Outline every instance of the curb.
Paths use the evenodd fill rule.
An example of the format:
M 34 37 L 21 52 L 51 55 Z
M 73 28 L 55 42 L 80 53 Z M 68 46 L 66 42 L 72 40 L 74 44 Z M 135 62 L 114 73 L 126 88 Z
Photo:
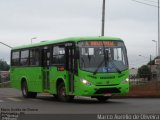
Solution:
M 156 96 L 152 95 L 144 96 L 133 95 L 131 96 L 114 96 L 111 98 L 117 98 L 118 99 L 123 98 L 121 99 L 126 98 L 160 98 L 160 96 Z

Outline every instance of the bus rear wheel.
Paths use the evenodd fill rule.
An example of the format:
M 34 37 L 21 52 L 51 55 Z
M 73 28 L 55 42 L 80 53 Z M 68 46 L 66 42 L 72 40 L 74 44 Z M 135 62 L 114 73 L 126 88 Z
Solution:
M 68 102 L 73 100 L 74 96 L 72 96 L 66 95 L 66 91 L 65 84 L 64 83 L 60 83 L 58 86 L 58 88 L 57 95 L 59 96 L 57 96 L 60 101 L 64 102 Z
M 100 102 L 104 102 L 110 98 L 108 97 L 103 96 L 99 96 L 95 98 Z
M 21 86 L 22 94 L 24 98 L 34 98 L 38 95 L 37 94 L 36 92 L 29 92 L 28 89 L 27 82 L 25 81 L 23 81 Z

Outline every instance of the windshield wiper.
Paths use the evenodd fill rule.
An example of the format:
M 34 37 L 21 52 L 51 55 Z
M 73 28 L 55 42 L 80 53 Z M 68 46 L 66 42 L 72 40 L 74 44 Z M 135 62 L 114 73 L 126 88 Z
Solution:
M 84 66 L 85 66 L 85 62 L 83 58 L 81 56 L 81 60 Z
M 94 70 L 93 75 L 95 75 L 104 62 L 104 60 L 102 61 L 101 62 L 97 67 L 95 71 Z
M 119 73 L 123 72 L 117 67 L 113 61 L 110 61 L 110 62 L 114 68 L 115 68 L 118 73 Z
M 114 68 L 115 68 L 117 72 L 121 74 L 122 72 L 115 64 L 113 61 L 110 61 L 110 62 Z M 92 73 L 95 75 L 104 62 L 104 59 L 98 66 L 97 69 Z
M 121 73 L 121 70 L 117 67 L 113 61 L 109 61 L 109 51 L 107 51 L 109 50 L 105 51 L 105 47 L 103 42 L 102 41 L 103 47 L 104 59 L 97 67 L 97 69 L 93 72 L 94 76 L 105 61 L 105 67 L 106 67 L 110 66 L 108 65 L 109 63 L 110 62 L 114 68 L 115 68 L 118 73 Z M 107 71 L 108 73 L 108 68 Z
M 107 57 L 106 54 L 105 47 L 103 42 L 102 40 L 103 49 L 104 59 L 97 67 L 97 69 L 93 72 L 94 76 L 102 65 L 104 61 L 105 63 L 105 67 L 109 66 L 108 65 L 109 58 L 108 55 L 108 50 L 107 53 Z M 107 71 L 108 73 L 108 68 Z

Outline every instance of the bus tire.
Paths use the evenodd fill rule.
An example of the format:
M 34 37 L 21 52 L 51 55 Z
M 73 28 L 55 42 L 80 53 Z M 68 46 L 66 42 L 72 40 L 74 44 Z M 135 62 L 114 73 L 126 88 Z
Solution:
M 62 81 L 58 86 L 57 95 L 58 99 L 63 102 L 68 102 L 73 100 L 74 96 L 72 96 L 66 95 L 66 90 L 65 85 Z
M 37 96 L 37 92 L 30 92 L 31 95 L 30 98 L 36 98 Z
M 23 81 L 21 86 L 22 94 L 24 98 L 34 98 L 38 95 L 37 94 L 36 92 L 29 92 L 28 89 L 27 82 L 25 81 Z
M 103 96 L 99 96 L 95 98 L 100 102 L 104 102 L 110 98 L 108 97 Z
M 57 94 L 53 94 L 53 96 L 56 100 L 58 98 Z

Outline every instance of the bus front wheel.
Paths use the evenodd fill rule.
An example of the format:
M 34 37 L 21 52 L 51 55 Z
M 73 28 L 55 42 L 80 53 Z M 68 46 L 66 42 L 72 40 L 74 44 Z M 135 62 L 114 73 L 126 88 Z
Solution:
M 36 92 L 29 92 L 28 89 L 27 82 L 25 81 L 23 81 L 21 86 L 22 94 L 24 98 L 34 98 L 38 95 L 37 94 Z
M 58 99 L 63 102 L 68 102 L 72 100 L 73 100 L 74 96 L 72 96 L 66 95 L 66 91 L 65 84 L 64 83 L 60 83 L 58 86 L 58 92 L 57 90 Z

